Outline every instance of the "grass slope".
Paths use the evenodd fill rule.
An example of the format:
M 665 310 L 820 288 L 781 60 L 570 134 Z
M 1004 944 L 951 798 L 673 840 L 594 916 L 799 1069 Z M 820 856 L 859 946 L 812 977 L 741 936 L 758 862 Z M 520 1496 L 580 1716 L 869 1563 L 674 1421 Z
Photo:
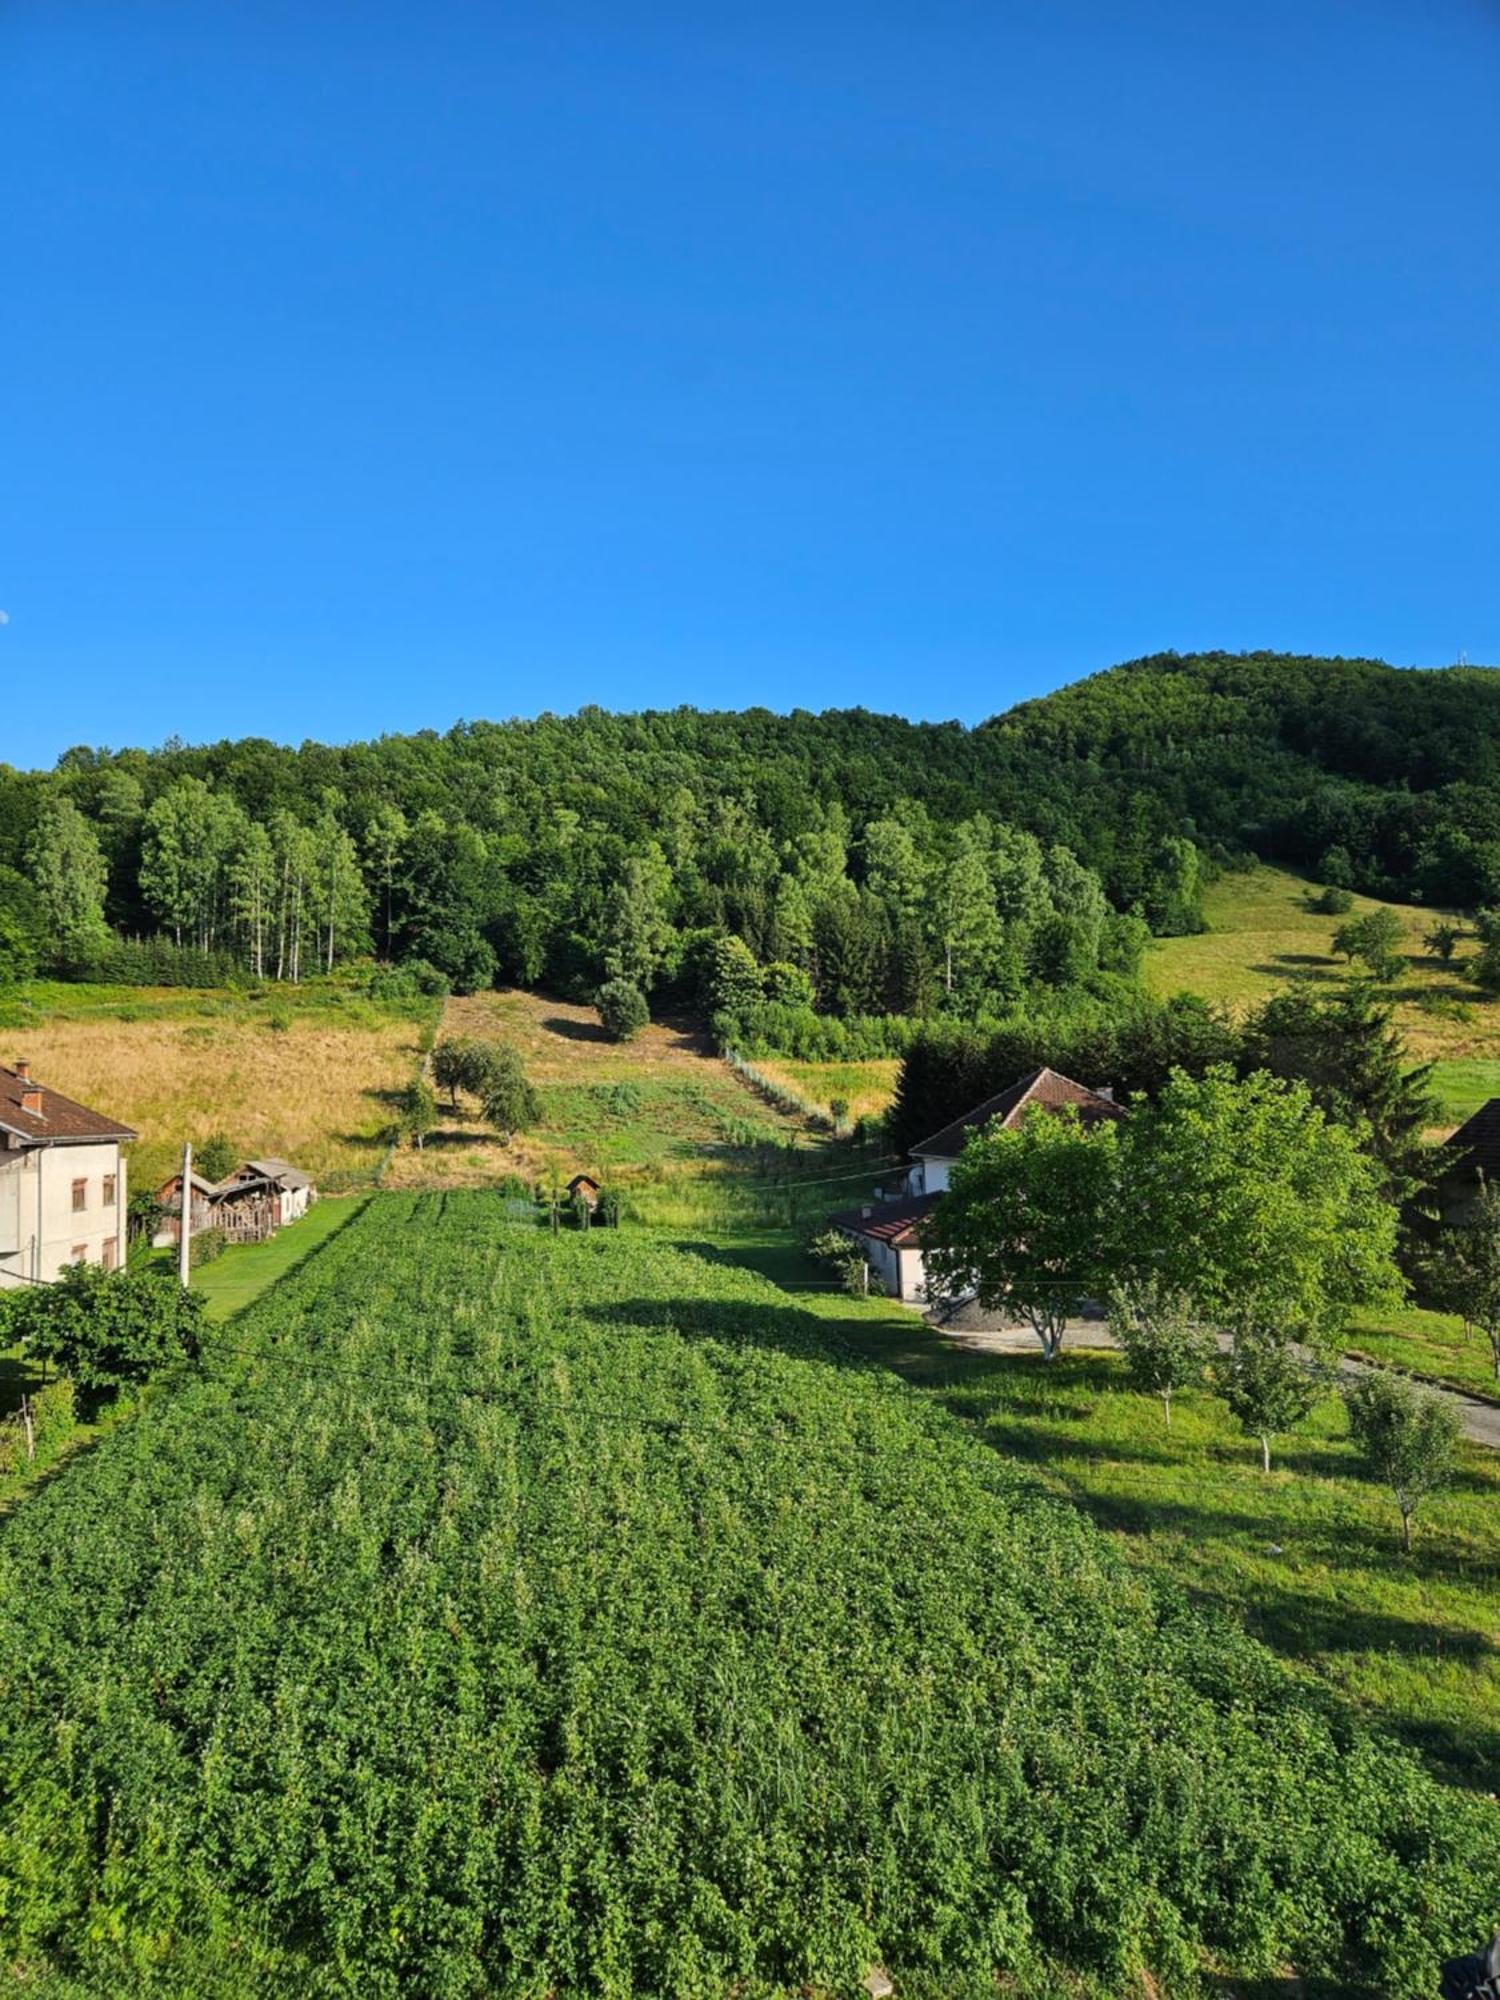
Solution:
M 878 1167 L 878 1156 L 863 1155 L 774 1106 L 730 1069 L 699 1030 L 686 1024 L 655 1022 L 629 1044 L 614 1043 L 603 1033 L 594 1010 L 515 989 L 451 999 L 443 1010 L 442 1036 L 506 1039 L 521 1050 L 542 1104 L 542 1122 L 507 1145 L 484 1125 L 477 1104 L 440 1097 L 438 1126 L 421 1149 L 403 1148 L 392 1157 L 382 1184 L 391 1189 L 493 1186 L 513 1175 L 531 1184 L 564 1183 L 582 1171 L 625 1192 L 635 1217 L 679 1228 L 758 1215 L 811 1219 L 856 1198 Z
M 991 1995 L 1000 1968 L 1015 1994 L 1135 1995 L 1145 1967 L 1163 1994 L 1246 1991 L 1234 1975 L 1321 1962 L 1341 1990 L 1415 2000 L 1433 1987 L 1435 1953 L 1479 1926 L 1499 1853 L 1491 1811 L 1440 1792 L 1409 1760 L 1326 1713 L 1261 1651 L 1121 1564 L 1088 1523 L 950 1414 L 859 1359 L 830 1325 L 723 1258 L 629 1231 L 560 1237 L 505 1225 L 491 1196 L 378 1197 L 323 1252 L 236 1322 L 207 1379 L 156 1402 L 36 1497 L 0 1533 L 1 1938 L 17 1983 L 64 1979 L 71 1993 L 514 1994 L 853 1996 L 877 1961 L 911 2000 Z
M 182 1142 L 223 1131 L 243 1156 L 272 1153 L 297 1161 L 327 1190 L 369 1185 L 381 1160 L 394 1097 L 415 1071 L 421 1027 L 431 1016 L 433 1003 L 377 1004 L 332 981 L 238 992 L 84 986 L 37 982 L 10 990 L 0 1005 L 0 1026 L 45 1083 L 134 1127 L 141 1135 L 129 1158 L 133 1187 L 155 1187 L 179 1161 Z
M 1351 977 L 1350 968 L 1332 954 L 1332 935 L 1344 919 L 1313 912 L 1309 884 L 1287 871 L 1260 865 L 1246 872 L 1225 875 L 1210 888 L 1204 903 L 1210 930 L 1198 936 L 1158 941 L 1145 960 L 1148 984 L 1160 994 L 1186 990 L 1239 1009 L 1253 1005 L 1288 983 L 1309 983 L 1323 990 Z M 1416 1056 L 1437 1063 L 1433 1082 L 1443 1105 L 1443 1123 L 1450 1129 L 1500 1090 L 1500 1002 L 1483 996 L 1465 980 L 1463 967 L 1473 944 L 1460 945 L 1455 965 L 1444 966 L 1424 954 L 1421 941 L 1434 913 L 1356 896 L 1353 915 L 1388 906 L 1399 916 L 1407 935 L 1406 968 L 1393 989 L 1397 1022 Z

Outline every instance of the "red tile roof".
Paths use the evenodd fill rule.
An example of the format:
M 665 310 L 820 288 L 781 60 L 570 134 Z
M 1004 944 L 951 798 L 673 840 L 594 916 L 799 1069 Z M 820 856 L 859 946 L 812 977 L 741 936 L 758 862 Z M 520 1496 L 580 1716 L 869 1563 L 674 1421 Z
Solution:
M 0 1126 L 20 1136 L 24 1143 L 57 1144 L 118 1141 L 127 1143 L 138 1137 L 134 1130 L 81 1105 L 31 1078 L 23 1078 L 13 1069 L 0 1065 Z M 41 1097 L 40 1111 L 26 1110 L 24 1099 L 34 1094 Z
M 1072 1106 L 1085 1126 L 1122 1119 L 1127 1115 L 1124 1106 L 1044 1066 L 910 1149 L 919 1158 L 958 1159 L 969 1136 L 998 1120 L 1004 1129 L 1016 1129 L 1027 1112 L 1036 1104 L 1054 1112 Z
M 934 1209 L 942 1197 L 936 1194 L 899 1202 L 872 1204 L 868 1216 L 859 1208 L 839 1212 L 829 1218 L 831 1225 L 862 1237 L 887 1243 L 898 1249 L 918 1246 L 921 1238 L 915 1226 Z
M 1441 1150 L 1444 1156 L 1443 1175 L 1482 1172 L 1488 1182 L 1500 1180 L 1500 1098 L 1492 1098 L 1447 1140 Z

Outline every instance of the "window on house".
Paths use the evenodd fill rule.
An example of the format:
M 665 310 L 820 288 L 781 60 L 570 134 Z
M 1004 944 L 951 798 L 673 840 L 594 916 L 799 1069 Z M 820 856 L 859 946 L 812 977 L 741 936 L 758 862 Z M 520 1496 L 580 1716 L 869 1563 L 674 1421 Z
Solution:
M 77 1212 L 85 1211 L 87 1205 L 87 1178 L 77 1178 L 72 1181 L 72 1211 Z
M 81 1265 L 87 1263 L 87 1244 L 78 1244 L 73 1246 L 71 1260 L 74 1264 Z
M 102 1190 L 102 1202 L 107 1207 L 115 1206 L 117 1195 L 117 1180 L 115 1174 L 107 1174 L 103 1177 Z
M 108 1238 L 103 1245 L 102 1258 L 103 1265 L 106 1270 L 116 1269 L 118 1248 L 116 1239 Z

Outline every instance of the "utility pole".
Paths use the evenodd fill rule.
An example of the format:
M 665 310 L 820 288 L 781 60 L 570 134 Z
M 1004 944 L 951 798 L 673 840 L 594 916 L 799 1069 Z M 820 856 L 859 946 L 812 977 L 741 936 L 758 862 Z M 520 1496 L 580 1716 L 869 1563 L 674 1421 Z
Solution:
M 180 1217 L 178 1274 L 181 1286 L 186 1290 L 189 1285 L 190 1262 L 192 1141 L 187 1141 L 184 1145 L 181 1179 Z

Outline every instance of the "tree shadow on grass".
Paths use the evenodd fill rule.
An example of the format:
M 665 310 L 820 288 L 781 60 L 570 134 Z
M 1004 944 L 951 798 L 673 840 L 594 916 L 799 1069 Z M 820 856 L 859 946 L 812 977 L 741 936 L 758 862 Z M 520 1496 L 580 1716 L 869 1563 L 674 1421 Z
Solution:
M 550 1015 L 543 1018 L 540 1024 L 542 1028 L 565 1039 L 578 1042 L 611 1045 L 612 1039 L 599 1022 L 578 1021 L 562 1015 Z

